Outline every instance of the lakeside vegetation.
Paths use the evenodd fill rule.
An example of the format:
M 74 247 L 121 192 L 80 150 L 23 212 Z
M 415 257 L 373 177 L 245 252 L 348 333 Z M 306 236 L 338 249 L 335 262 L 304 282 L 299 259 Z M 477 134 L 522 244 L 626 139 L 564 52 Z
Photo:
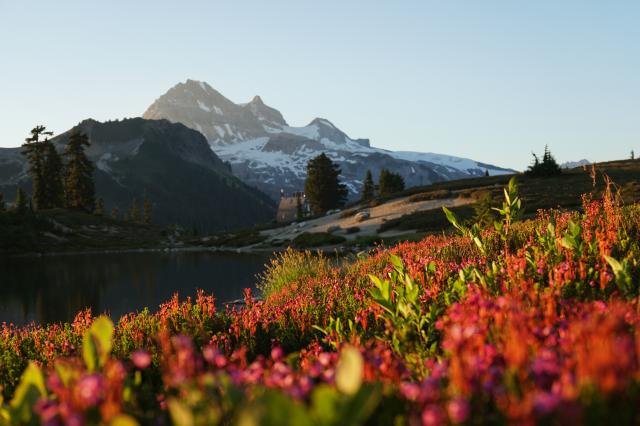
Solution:
M 492 226 L 464 222 L 452 212 L 446 212 L 458 235 L 431 235 L 418 242 L 378 250 L 338 265 L 307 252 L 285 252 L 276 259 L 260 279 L 261 301 L 246 291 L 245 305 L 216 312 L 214 297 L 200 293 L 197 298 L 180 301 L 177 295 L 155 313 L 145 310 L 113 320 L 81 311 L 72 323 L 19 328 L 4 324 L 0 332 L 0 383 L 4 400 L 0 414 L 0 422 L 17 423 L 156 424 L 381 424 L 637 424 L 640 399 L 639 265 L 640 207 L 624 203 L 623 193 L 599 175 L 597 185 L 582 197 L 580 211 L 544 210 L 522 221 L 523 199 L 514 182 L 508 185 Z

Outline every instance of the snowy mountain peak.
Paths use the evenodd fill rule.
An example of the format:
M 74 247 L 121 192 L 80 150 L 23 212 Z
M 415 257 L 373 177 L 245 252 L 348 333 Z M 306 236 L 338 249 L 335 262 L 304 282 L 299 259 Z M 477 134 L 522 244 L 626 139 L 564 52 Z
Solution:
M 232 165 L 233 173 L 246 183 L 257 187 L 277 199 L 282 188 L 287 192 L 300 191 L 304 185 L 307 161 L 323 152 L 341 166 L 343 179 L 353 197 L 357 195 L 368 168 L 377 176 L 383 167 L 401 174 L 408 186 L 428 184 L 437 181 L 483 175 L 487 167 L 492 175 L 511 171 L 481 164 L 472 160 L 435 154 L 407 153 L 396 153 L 371 147 L 368 139 L 352 139 L 326 118 L 315 118 L 306 126 L 301 127 L 289 126 L 279 111 L 265 104 L 259 95 L 246 104 L 235 104 L 204 82 L 188 80 L 173 87 L 153 103 L 144 114 L 145 119 L 165 119 L 183 124 L 202 133 L 215 153 Z

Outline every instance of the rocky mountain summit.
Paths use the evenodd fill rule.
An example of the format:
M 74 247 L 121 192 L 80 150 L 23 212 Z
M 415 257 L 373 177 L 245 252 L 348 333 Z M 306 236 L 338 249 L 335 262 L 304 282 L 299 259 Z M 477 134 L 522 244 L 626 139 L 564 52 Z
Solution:
M 278 110 L 265 104 L 259 96 L 255 96 L 249 103 L 237 104 L 229 100 L 207 83 L 193 80 L 188 80 L 174 86 L 152 104 L 142 116 L 148 119 L 163 119 L 182 124 L 203 134 L 214 152 L 231 166 L 234 174 L 246 183 L 265 192 L 273 198 L 277 198 L 282 190 L 289 193 L 302 190 L 306 174 L 306 165 L 309 159 L 323 152 L 341 166 L 343 178 L 352 198 L 358 195 L 367 169 L 371 170 L 376 179 L 381 169 L 385 168 L 401 174 L 408 186 L 429 184 L 434 182 L 483 175 L 487 170 L 491 175 L 509 173 L 514 171 L 463 158 L 431 153 L 395 152 L 372 147 L 368 139 L 352 139 L 325 118 L 316 118 L 304 127 L 290 126 Z

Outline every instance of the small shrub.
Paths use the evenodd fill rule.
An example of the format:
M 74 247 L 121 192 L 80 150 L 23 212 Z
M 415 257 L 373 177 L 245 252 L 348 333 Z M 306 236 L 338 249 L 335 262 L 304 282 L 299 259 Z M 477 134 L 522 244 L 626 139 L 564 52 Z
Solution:
M 449 198 L 452 196 L 452 192 L 447 189 L 442 189 L 416 194 L 411 196 L 407 199 L 407 203 L 414 203 L 418 202 Z
M 347 240 L 343 237 L 325 232 L 314 233 L 310 232 L 304 232 L 293 239 L 293 246 L 300 248 L 316 247 L 328 245 L 333 245 L 341 243 Z
M 277 254 L 262 274 L 258 276 L 258 282 L 257 286 L 265 299 L 270 295 L 277 292 L 290 283 L 305 278 L 310 278 L 324 276 L 330 269 L 330 261 L 321 253 L 313 253 L 309 251 L 300 252 L 289 248 L 284 252 Z

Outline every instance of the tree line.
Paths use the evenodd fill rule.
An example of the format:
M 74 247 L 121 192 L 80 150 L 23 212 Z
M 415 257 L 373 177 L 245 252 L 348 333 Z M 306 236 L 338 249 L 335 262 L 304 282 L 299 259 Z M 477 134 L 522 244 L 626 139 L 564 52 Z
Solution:
M 342 170 L 326 154 L 322 153 L 316 157 L 310 160 L 307 165 L 307 176 L 305 182 L 305 197 L 313 214 L 323 214 L 330 210 L 343 207 L 347 199 L 348 190 L 345 184 L 341 182 L 339 176 Z M 370 201 L 377 196 L 384 197 L 403 191 L 405 187 L 405 182 L 401 175 L 390 171 L 386 169 L 382 169 L 379 177 L 378 184 L 374 183 L 371 171 L 367 170 L 361 193 L 361 202 Z M 297 204 L 297 215 L 299 219 L 302 214 L 301 202 L 298 195 Z
M 32 182 L 31 197 L 27 196 L 22 188 L 18 186 L 13 210 L 20 215 L 26 212 L 58 208 L 82 211 L 99 215 L 104 215 L 104 201 L 100 198 L 96 198 L 94 175 L 95 167 L 84 152 L 91 146 L 87 134 L 79 132 L 72 132 L 61 156 L 49 138 L 53 133 L 44 126 L 38 125 L 32 129 L 22 146 L 22 154 L 26 157 Z M 145 190 L 143 198 L 143 209 L 141 213 L 135 197 L 125 219 L 148 224 L 152 222 L 152 205 Z M 0 192 L 0 212 L 6 209 L 3 194 Z M 119 210 L 115 206 L 111 213 L 112 218 L 119 219 Z

